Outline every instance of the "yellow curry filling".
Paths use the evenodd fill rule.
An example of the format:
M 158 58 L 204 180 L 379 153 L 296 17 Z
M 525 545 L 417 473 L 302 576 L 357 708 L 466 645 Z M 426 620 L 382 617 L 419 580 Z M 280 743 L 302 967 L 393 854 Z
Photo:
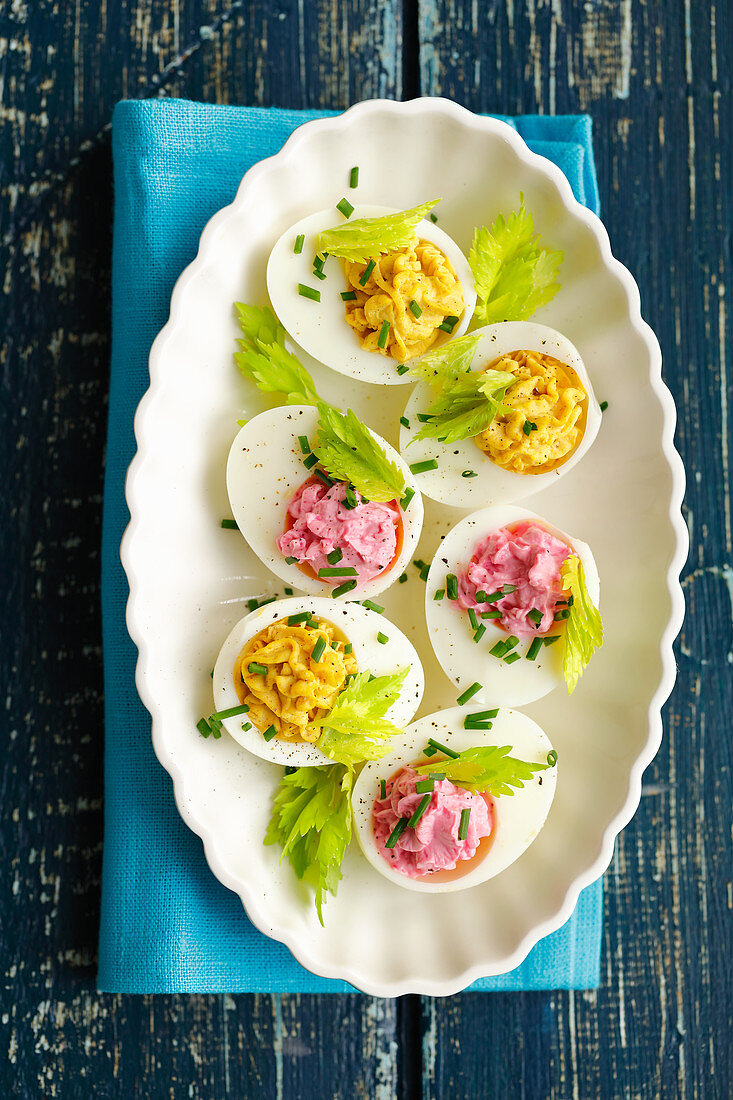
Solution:
M 332 624 L 324 620 L 314 618 L 305 624 L 288 625 L 287 619 L 279 620 L 260 632 L 247 643 L 235 662 L 234 679 L 240 702 L 249 705 L 248 718 L 262 733 L 274 726 L 277 737 L 289 741 L 315 742 L 319 738 L 323 720 L 333 707 L 349 676 L 357 671 L 357 663 L 352 653 L 345 653 L 347 642 Z M 314 648 L 319 656 L 318 660 L 313 659 Z M 325 646 L 319 646 L 319 639 L 323 639 Z M 250 672 L 250 665 L 260 667 Z
M 582 438 L 587 410 L 587 394 L 575 371 L 567 365 L 549 355 L 528 351 L 515 351 L 491 363 L 490 368 L 512 373 L 517 380 L 509 388 L 502 403 L 512 411 L 497 415 L 487 430 L 473 438 L 479 448 L 497 464 L 507 470 L 527 474 L 543 473 L 558 467 L 570 456 Z
M 427 351 L 437 339 L 439 327 L 447 317 L 460 317 L 465 309 L 462 287 L 447 257 L 431 242 L 415 239 L 410 246 L 387 253 L 366 265 L 358 262 L 343 261 L 348 288 L 356 294 L 356 298 L 345 302 L 346 319 L 359 338 L 363 348 L 391 357 L 402 363 Z M 382 333 L 385 320 L 389 326 L 385 339 Z M 371 265 L 371 270 L 363 286 L 361 280 Z

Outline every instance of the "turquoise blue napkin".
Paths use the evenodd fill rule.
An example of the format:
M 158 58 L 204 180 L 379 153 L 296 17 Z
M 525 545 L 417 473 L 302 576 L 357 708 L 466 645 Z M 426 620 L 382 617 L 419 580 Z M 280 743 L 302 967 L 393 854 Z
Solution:
M 167 319 L 171 292 L 179 273 L 195 256 L 201 231 L 210 217 L 233 199 L 242 175 L 256 162 L 277 152 L 294 128 L 327 112 L 211 106 L 176 99 L 119 103 L 112 118 L 115 192 L 111 379 L 102 548 L 102 602 L 105 681 L 105 833 L 98 978 L 99 990 L 134 993 L 193 992 L 335 992 L 351 990 L 348 983 L 316 977 L 299 966 L 285 947 L 265 937 L 250 924 L 237 897 L 218 882 L 206 864 L 200 840 L 183 824 L 174 805 L 171 781 L 152 753 L 149 715 L 137 696 L 133 679 L 137 652 L 124 627 L 128 588 L 119 558 L 120 539 L 129 517 L 124 498 L 124 476 L 134 453 L 133 415 L 148 382 L 148 355 L 153 339 Z M 591 988 L 598 986 L 602 914 L 601 882 L 585 890 L 569 923 L 537 945 L 522 965 L 510 974 L 478 981 L 470 988 L 480 990 Z M 533 149 L 560 165 L 579 200 L 597 212 L 598 196 L 588 117 L 508 119 Z

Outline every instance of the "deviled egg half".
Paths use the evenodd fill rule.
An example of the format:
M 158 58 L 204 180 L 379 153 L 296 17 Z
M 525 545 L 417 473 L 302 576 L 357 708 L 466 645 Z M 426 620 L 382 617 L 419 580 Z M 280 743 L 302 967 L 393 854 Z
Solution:
M 297 767 L 330 764 L 335 762 L 319 748 L 323 726 L 354 675 L 367 672 L 376 678 L 407 670 L 398 697 L 384 716 L 400 728 L 410 722 L 421 701 L 424 688 L 423 668 L 412 644 L 399 629 L 376 612 L 353 603 L 338 603 L 324 598 L 304 597 L 280 600 L 260 607 L 236 623 L 222 646 L 213 673 L 215 716 L 237 742 L 255 755 L 270 762 Z
M 589 545 L 565 533 L 536 514 L 517 506 L 503 505 L 474 512 L 455 526 L 444 539 L 430 567 L 426 587 L 426 617 L 429 637 L 438 662 L 464 698 L 501 706 L 519 706 L 540 698 L 565 681 L 571 693 L 593 649 L 602 644 L 602 627 L 597 607 L 599 600 L 599 576 Z
M 361 425 L 362 441 L 374 446 L 375 461 L 382 465 L 380 451 L 389 465 L 383 467 L 402 489 L 394 499 L 378 501 L 366 497 L 347 482 L 329 477 L 311 448 L 318 448 L 319 410 L 309 404 L 276 407 L 259 414 L 242 427 L 233 441 L 227 464 L 227 487 L 233 514 L 242 535 L 263 563 L 289 585 L 313 595 L 359 599 L 379 594 L 395 581 L 414 552 L 422 529 L 423 507 L 415 479 L 400 456 L 387 442 Z M 325 415 L 338 418 L 341 425 L 344 414 L 327 408 Z
M 558 759 L 547 736 L 535 722 L 518 711 L 497 708 L 487 713 L 466 707 L 457 707 L 428 716 L 411 725 L 389 755 L 364 767 L 353 789 L 352 804 L 357 838 L 367 860 L 381 874 L 394 883 L 411 890 L 434 893 L 461 890 L 486 881 L 507 868 L 525 852 L 545 823 L 556 789 Z
M 432 203 L 416 209 L 405 244 L 395 248 L 389 219 L 399 219 L 406 213 L 391 207 L 361 204 L 354 206 L 344 200 L 337 206 L 308 215 L 287 229 L 272 248 L 267 267 L 267 289 L 274 311 L 290 337 L 314 358 L 342 374 L 374 384 L 395 385 L 411 382 L 408 365 L 417 355 L 465 333 L 477 300 L 469 262 L 452 238 L 426 216 Z M 354 241 L 339 242 L 339 230 L 346 229 L 354 237 L 362 226 L 367 237 L 374 226 L 373 239 L 355 260 Z
M 421 380 L 412 392 L 401 421 L 400 451 L 416 475 L 422 493 L 442 503 L 465 508 L 507 503 L 530 496 L 554 483 L 580 461 L 597 436 L 602 416 L 585 364 L 574 345 L 562 334 L 546 326 L 521 320 L 486 326 L 471 333 L 449 349 L 463 354 L 452 363 L 436 362 L 440 351 L 428 354 L 419 365 Z

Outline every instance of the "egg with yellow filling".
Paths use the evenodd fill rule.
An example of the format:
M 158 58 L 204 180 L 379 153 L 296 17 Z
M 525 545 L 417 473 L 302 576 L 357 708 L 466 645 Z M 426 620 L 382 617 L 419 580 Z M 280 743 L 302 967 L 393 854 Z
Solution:
M 349 262 L 330 256 L 316 268 L 318 234 L 345 221 L 342 214 L 333 207 L 305 217 L 286 230 L 272 249 L 267 266 L 267 289 L 273 309 L 289 336 L 308 354 L 340 373 L 370 383 L 393 386 L 412 382 L 406 366 L 424 352 L 466 332 L 475 306 L 476 292 L 468 260 L 450 236 L 427 218 L 418 223 L 411 245 L 375 258 L 366 264 Z M 351 219 L 378 217 L 399 212 L 393 207 L 358 204 L 353 211 Z
M 429 416 L 436 395 L 428 381 L 419 381 L 405 408 L 400 435 L 400 453 L 414 471 L 421 493 L 439 502 L 466 509 L 521 500 L 553 484 L 584 457 L 598 433 L 602 416 L 586 366 L 576 348 L 564 335 L 546 326 L 529 322 L 503 322 L 474 331 L 479 340 L 471 365 L 472 371 L 498 370 L 514 377 L 492 422 L 484 431 L 451 444 L 432 438 L 416 439 Z
M 288 585 L 310 594 L 341 599 L 362 599 L 377 596 L 395 582 L 415 553 L 423 522 L 423 504 L 414 479 L 402 457 L 383 439 L 371 431 L 370 435 L 403 476 L 405 489 L 392 500 L 380 503 L 364 499 L 324 473 L 310 448 L 317 444 L 319 412 L 312 405 L 289 405 L 266 410 L 248 421 L 240 430 L 232 443 L 227 464 L 227 488 L 233 515 L 244 538 L 263 563 Z
M 334 763 L 317 747 L 323 723 L 353 674 L 367 671 L 376 677 L 409 669 L 398 699 L 386 714 L 386 718 L 400 727 L 410 722 L 420 703 L 424 688 L 424 674 L 418 654 L 406 636 L 382 615 L 361 605 L 314 597 L 297 597 L 266 604 L 243 618 L 232 628 L 220 651 L 213 673 L 214 712 L 239 711 L 221 719 L 223 727 L 237 742 L 258 757 L 274 763 L 299 767 Z
M 563 560 L 575 554 L 582 564 L 590 600 L 598 607 L 600 586 L 597 567 L 590 547 L 535 513 L 518 506 L 502 505 L 477 511 L 464 518 L 446 535 L 430 567 L 426 583 L 425 610 L 429 639 L 441 667 L 456 688 L 457 697 L 479 685 L 469 700 L 491 706 L 522 706 L 540 698 L 564 683 L 563 663 L 568 599 L 559 575 Z
M 493 710 L 490 721 L 481 721 L 482 710 L 475 706 L 451 708 L 425 717 L 411 725 L 400 739 L 396 738 L 390 755 L 366 765 L 355 783 L 352 800 L 356 836 L 363 853 L 373 868 L 397 886 L 423 893 L 447 893 L 473 887 L 501 873 L 514 863 L 536 839 L 548 816 L 557 784 L 557 759 L 546 733 L 530 718 L 518 711 L 502 708 Z M 450 763 L 440 751 L 428 758 L 423 754 L 431 739 L 456 754 L 471 749 L 510 746 L 510 757 L 539 767 L 526 771 L 522 786 L 510 787 L 511 794 L 470 793 L 457 781 L 441 779 L 441 764 Z M 427 793 L 431 796 L 417 823 L 404 829 L 390 848 L 384 838 L 399 816 L 417 812 Z M 415 777 L 405 784 L 405 770 L 426 764 L 430 765 L 420 776 L 418 791 L 414 793 Z M 474 714 L 484 728 L 465 730 L 465 720 Z

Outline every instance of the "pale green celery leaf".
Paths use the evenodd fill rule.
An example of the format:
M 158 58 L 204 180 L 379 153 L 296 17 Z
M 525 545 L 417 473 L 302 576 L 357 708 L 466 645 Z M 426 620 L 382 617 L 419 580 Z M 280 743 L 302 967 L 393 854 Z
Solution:
M 563 673 L 567 686 L 568 694 L 572 694 L 585 668 L 589 663 L 594 651 L 603 644 L 603 628 L 601 616 L 591 599 L 587 589 L 583 564 L 576 554 L 565 559 L 561 566 L 561 576 L 564 590 L 572 594 L 573 602 L 569 609 L 570 614 L 565 623 L 565 635 L 563 659 Z
M 345 413 L 325 403 L 319 403 L 318 433 L 313 449 L 324 469 L 335 479 L 351 483 L 366 499 L 381 502 L 394 500 L 403 494 L 405 485 L 404 476 L 399 466 L 388 458 L 384 450 L 350 409 Z
M 378 217 L 353 219 L 323 231 L 318 236 L 318 253 L 327 252 L 331 255 L 353 262 L 363 263 L 382 254 L 408 246 L 412 242 L 416 226 L 440 200 L 429 200 L 412 209 Z

